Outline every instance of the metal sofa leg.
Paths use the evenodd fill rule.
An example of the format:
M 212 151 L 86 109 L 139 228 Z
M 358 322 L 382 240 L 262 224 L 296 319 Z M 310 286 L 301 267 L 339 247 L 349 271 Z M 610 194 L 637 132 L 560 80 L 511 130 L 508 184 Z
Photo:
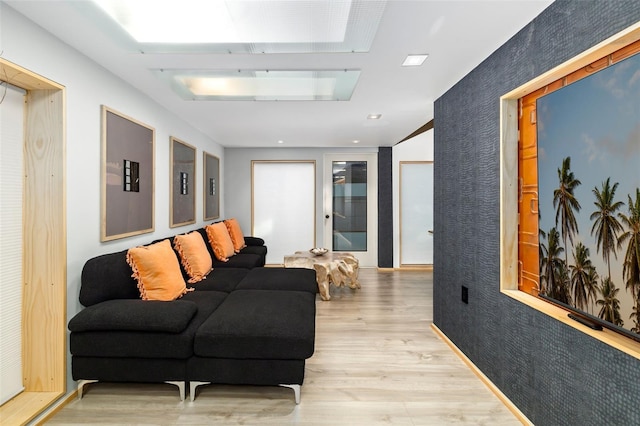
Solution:
M 179 390 L 180 396 L 181 401 L 184 401 L 185 397 L 185 381 L 166 381 L 163 383 L 165 383 L 177 386 Z
M 85 385 L 92 383 L 98 382 L 98 380 L 86 380 L 82 379 L 77 381 L 78 385 L 77 392 L 78 390 L 78 399 L 82 399 L 83 393 L 83 389 Z
M 279 386 L 290 388 L 294 390 L 295 399 L 295 403 L 298 404 L 300 403 L 300 395 L 301 387 L 300 385 L 292 384 L 280 384 Z
M 211 384 L 210 383 L 212 382 L 191 381 L 190 382 L 190 400 L 193 402 L 195 398 L 196 389 L 198 386 Z

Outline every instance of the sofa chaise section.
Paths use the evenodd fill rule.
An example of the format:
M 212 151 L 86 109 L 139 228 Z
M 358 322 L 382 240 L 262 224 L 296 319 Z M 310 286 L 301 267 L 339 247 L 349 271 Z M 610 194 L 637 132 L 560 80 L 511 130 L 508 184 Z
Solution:
M 304 379 L 304 360 L 312 356 L 315 342 L 315 294 L 306 291 L 256 290 L 234 290 L 199 328 L 196 334 L 194 348 L 195 357 L 189 360 L 187 371 L 188 379 L 191 384 L 191 399 L 195 399 L 195 389 L 198 385 L 211 383 L 228 384 L 279 385 L 294 388 L 297 404 L 300 397 L 300 388 Z

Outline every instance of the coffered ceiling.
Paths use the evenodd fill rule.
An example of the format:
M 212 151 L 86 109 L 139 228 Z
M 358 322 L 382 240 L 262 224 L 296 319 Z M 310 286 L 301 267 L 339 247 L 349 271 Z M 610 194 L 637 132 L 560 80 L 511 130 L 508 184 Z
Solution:
M 552 0 L 470 1 L 392 0 L 236 0 L 220 1 L 223 13 L 208 9 L 216 0 L 149 1 L 143 0 L 120 1 L 121 5 L 146 4 L 147 15 L 135 23 L 129 12 L 114 12 L 113 16 L 138 26 L 156 20 L 161 28 L 175 27 L 183 37 L 211 37 L 205 41 L 194 38 L 183 40 L 184 44 L 170 43 L 169 31 L 155 31 L 157 36 L 169 38 L 157 41 L 150 39 L 136 41 L 137 33 L 121 27 L 98 5 L 88 0 L 30 1 L 6 1 L 10 6 L 170 110 L 223 146 L 234 147 L 342 147 L 364 146 L 369 147 L 394 145 L 432 119 L 434 101 L 547 7 Z M 422 66 L 403 67 L 402 63 L 409 54 L 429 54 Z M 216 17 L 229 14 L 236 39 L 226 33 L 207 30 L 228 25 Z M 184 13 L 188 24 L 180 29 L 177 18 Z M 381 114 L 380 119 L 367 119 L 370 114 Z M 160 5 L 173 5 L 162 14 Z

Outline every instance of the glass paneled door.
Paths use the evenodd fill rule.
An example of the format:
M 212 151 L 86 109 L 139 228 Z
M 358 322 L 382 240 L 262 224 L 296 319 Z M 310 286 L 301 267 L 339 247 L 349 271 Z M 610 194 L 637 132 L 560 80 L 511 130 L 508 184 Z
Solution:
M 377 154 L 325 154 L 325 190 L 324 203 L 325 213 L 324 236 L 325 246 L 333 251 L 353 253 L 360 260 L 360 266 L 377 266 Z

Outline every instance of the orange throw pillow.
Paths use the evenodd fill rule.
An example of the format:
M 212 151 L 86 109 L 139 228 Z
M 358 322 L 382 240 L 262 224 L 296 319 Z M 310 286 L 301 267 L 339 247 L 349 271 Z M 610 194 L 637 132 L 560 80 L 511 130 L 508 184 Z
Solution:
M 187 283 L 195 283 L 201 281 L 209 274 L 212 269 L 212 260 L 201 234 L 197 230 L 187 234 L 177 235 L 174 239 L 174 249 L 178 252 L 182 264 L 187 274 L 190 278 Z
M 241 250 L 247 246 L 244 239 L 243 233 L 240 226 L 238 222 L 234 217 L 230 219 L 224 220 L 226 226 L 229 234 L 233 243 L 235 252 L 237 253 Z
M 234 246 L 228 231 L 224 223 L 223 222 L 219 222 L 205 227 L 207 234 L 211 246 L 217 259 L 224 262 L 227 262 L 231 256 L 235 254 Z
M 142 300 L 154 300 L 167 301 L 174 300 L 184 295 L 188 291 L 175 253 L 171 247 L 169 240 L 165 240 L 146 246 L 142 246 L 129 249 L 127 255 L 127 260 L 133 271 L 133 276 L 137 281 Z

